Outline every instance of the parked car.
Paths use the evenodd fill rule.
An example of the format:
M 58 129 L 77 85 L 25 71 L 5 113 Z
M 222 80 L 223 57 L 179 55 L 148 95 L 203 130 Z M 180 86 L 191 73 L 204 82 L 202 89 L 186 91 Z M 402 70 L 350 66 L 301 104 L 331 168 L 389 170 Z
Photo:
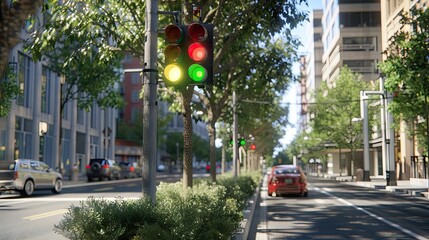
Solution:
M 268 196 L 279 196 L 293 194 L 298 194 L 305 197 L 308 197 L 307 181 L 306 177 L 304 173 L 300 167 L 292 165 L 279 165 L 272 167 L 271 172 L 268 177 Z
M 63 180 L 62 175 L 51 168 L 45 163 L 37 160 L 27 159 L 18 159 L 14 161 L 0 161 L 0 192 L 7 191 L 18 191 L 24 196 L 31 196 L 35 190 L 52 190 L 53 193 L 60 193 L 63 186 Z
M 113 179 L 119 179 L 121 176 L 121 169 L 119 165 L 113 160 L 101 158 L 97 158 L 95 159 L 90 159 L 90 162 L 86 167 L 87 178 L 88 182 L 93 182 L 94 178 L 98 178 L 101 182 L 104 179 L 112 180 Z
M 128 178 L 141 177 L 142 175 L 141 168 L 137 162 L 120 162 L 119 165 L 121 169 L 120 176 L 124 178 Z

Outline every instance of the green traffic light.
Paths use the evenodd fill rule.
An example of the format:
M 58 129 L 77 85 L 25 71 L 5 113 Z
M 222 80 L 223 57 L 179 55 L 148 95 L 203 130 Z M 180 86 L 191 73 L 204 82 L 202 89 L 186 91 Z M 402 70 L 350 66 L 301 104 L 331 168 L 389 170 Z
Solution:
M 207 77 L 207 70 L 202 66 L 198 64 L 192 64 L 188 69 L 188 73 L 190 78 L 194 81 L 196 82 L 200 82 L 204 81 Z
M 246 140 L 244 139 L 239 139 L 239 145 L 242 146 L 246 145 Z

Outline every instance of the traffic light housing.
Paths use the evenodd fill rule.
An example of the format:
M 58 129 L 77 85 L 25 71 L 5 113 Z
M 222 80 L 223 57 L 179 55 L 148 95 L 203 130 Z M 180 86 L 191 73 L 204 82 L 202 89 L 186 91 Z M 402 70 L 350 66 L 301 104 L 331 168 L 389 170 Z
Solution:
M 166 46 L 164 50 L 165 61 L 165 65 L 163 77 L 164 82 L 166 86 L 171 87 L 182 87 L 186 85 L 185 69 L 184 69 L 186 61 L 185 56 L 183 52 L 185 48 L 185 40 L 186 30 L 183 25 L 171 24 L 167 26 L 164 29 Z
M 189 60 L 188 69 L 188 75 L 190 79 L 190 84 L 195 85 L 213 85 L 213 24 L 193 23 L 187 26 L 187 36 L 186 40 L 187 44 L 188 54 L 187 56 Z
M 164 50 L 165 58 L 165 65 L 163 79 L 166 86 L 180 88 L 189 85 L 213 85 L 213 24 L 193 23 L 188 25 L 170 24 L 165 29 L 165 36 L 166 46 Z

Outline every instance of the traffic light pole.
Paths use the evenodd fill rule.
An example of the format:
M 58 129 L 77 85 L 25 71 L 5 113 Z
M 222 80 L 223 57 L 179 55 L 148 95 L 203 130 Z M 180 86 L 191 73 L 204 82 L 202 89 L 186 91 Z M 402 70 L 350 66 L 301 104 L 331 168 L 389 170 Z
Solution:
M 235 89 L 232 94 L 232 98 L 233 118 L 233 177 L 237 177 L 238 173 L 238 169 L 239 165 L 238 166 L 237 161 L 238 141 L 238 124 L 237 122 L 238 120 L 236 108 L 236 96 Z
M 158 0 L 146 0 L 145 39 L 144 59 L 143 80 L 144 97 L 143 106 L 143 172 L 142 181 L 143 187 L 142 191 L 144 197 L 149 197 L 152 203 L 156 204 L 156 173 L 157 151 L 157 82 L 158 74 L 156 65 L 157 59 L 157 33 L 158 25 Z

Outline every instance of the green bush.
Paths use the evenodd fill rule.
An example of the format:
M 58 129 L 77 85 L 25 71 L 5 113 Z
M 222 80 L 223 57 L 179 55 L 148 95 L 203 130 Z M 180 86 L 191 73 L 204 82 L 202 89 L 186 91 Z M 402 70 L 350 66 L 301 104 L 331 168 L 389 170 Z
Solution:
M 248 200 L 253 194 L 257 186 L 258 178 L 256 174 L 242 175 L 235 178 L 229 177 L 220 177 L 217 183 L 210 183 L 206 181 L 201 181 L 192 188 L 184 188 L 182 183 L 161 183 L 158 187 L 155 207 L 148 198 L 144 198 L 137 200 L 125 200 L 119 197 L 113 201 L 91 197 L 81 202 L 79 206 L 72 205 L 59 224 L 55 226 L 55 231 L 69 239 L 90 240 L 95 239 L 100 240 L 109 239 L 132 239 L 136 240 L 147 239 L 167 240 L 172 239 L 178 240 L 221 239 L 231 239 L 237 229 L 243 217 L 243 212 Z
M 217 182 L 217 184 L 225 187 L 227 192 L 227 196 L 230 198 L 236 199 L 238 204 L 238 208 L 244 209 L 246 205 L 248 200 L 254 193 L 256 189 L 257 185 L 252 177 L 248 175 L 240 175 L 235 178 L 225 177 L 220 177 Z
M 225 187 L 203 183 L 196 185 L 192 188 L 188 188 L 184 189 L 182 183 L 166 184 L 162 182 L 157 191 L 157 206 L 158 213 L 162 214 L 164 221 L 168 222 L 170 226 L 169 232 L 171 233 L 173 239 L 230 239 L 237 229 L 242 218 L 242 214 L 241 209 L 238 209 L 236 200 L 226 197 Z
M 149 224 L 153 224 L 159 221 L 157 213 L 148 199 L 143 199 L 130 201 L 126 201 L 120 198 L 113 201 L 109 201 L 105 199 L 97 199 L 90 197 L 87 201 L 82 201 L 79 206 L 71 206 L 58 225 L 55 225 L 55 231 L 60 234 L 69 239 L 83 240 L 88 239 L 108 240 L 113 239 L 130 239 L 136 234 L 139 227 Z

